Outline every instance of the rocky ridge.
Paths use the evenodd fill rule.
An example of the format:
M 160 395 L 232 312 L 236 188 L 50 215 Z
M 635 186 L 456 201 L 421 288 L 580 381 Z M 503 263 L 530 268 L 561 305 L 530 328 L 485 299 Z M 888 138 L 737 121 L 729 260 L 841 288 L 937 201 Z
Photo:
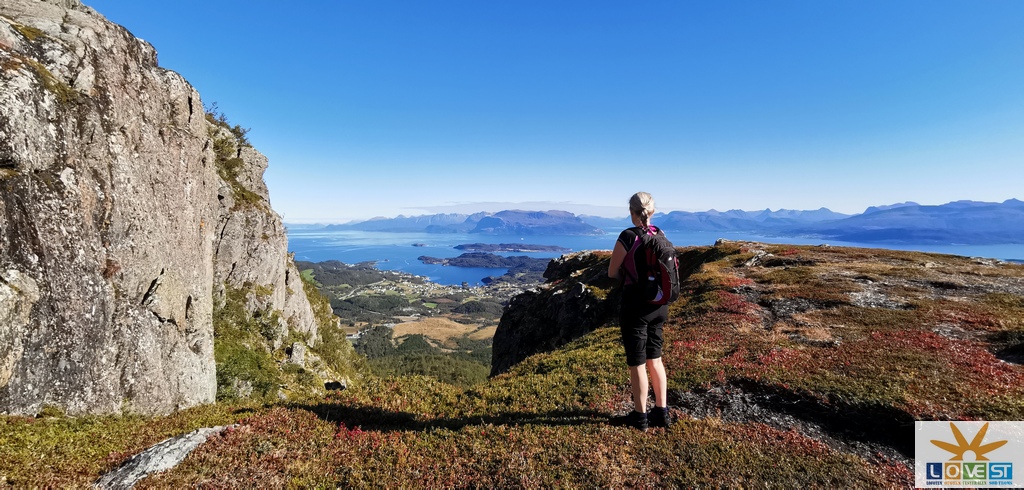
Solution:
M 9 0 L 0 5 L 0 394 L 0 413 L 33 414 L 50 405 L 71 414 L 136 412 L 157 413 L 214 401 L 217 389 L 213 318 L 227 291 L 243 291 L 248 313 L 277 312 L 275 329 L 264 349 L 278 348 L 291 331 L 315 345 L 319 326 L 288 253 L 281 217 L 272 211 L 262 175 L 268 159 L 206 115 L 198 92 L 178 74 L 158 66 L 156 49 L 76 0 Z

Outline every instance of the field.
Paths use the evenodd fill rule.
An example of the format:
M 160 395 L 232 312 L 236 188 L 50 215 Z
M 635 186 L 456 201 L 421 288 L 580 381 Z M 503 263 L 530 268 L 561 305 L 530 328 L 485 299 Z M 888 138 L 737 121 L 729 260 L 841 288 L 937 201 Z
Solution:
M 496 327 L 483 328 L 477 324 L 463 324 L 447 318 L 424 318 L 397 324 L 392 328 L 394 339 L 400 339 L 409 335 L 421 335 L 435 341 L 438 347 L 449 350 L 458 349 L 455 338 L 466 337 L 476 340 L 490 340 Z M 490 336 L 485 335 L 489 332 Z

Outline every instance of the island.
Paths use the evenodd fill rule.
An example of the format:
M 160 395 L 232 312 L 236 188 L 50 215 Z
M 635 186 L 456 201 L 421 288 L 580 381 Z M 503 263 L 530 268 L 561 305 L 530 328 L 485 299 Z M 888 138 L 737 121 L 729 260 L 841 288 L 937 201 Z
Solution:
M 506 243 L 498 244 L 472 243 L 470 244 L 461 244 L 454 247 L 455 249 L 479 252 L 512 252 L 519 253 L 542 252 L 568 252 L 572 249 L 554 245 L 520 244 L 512 244 Z
M 426 264 L 433 264 L 445 266 L 504 269 L 508 269 L 506 273 L 500 276 L 491 276 L 481 279 L 486 286 L 500 282 L 505 282 L 515 284 L 533 284 L 543 282 L 543 275 L 551 260 L 521 256 L 504 257 L 488 253 L 476 252 L 469 252 L 453 258 L 439 258 L 427 256 L 421 256 L 417 259 Z
M 522 256 L 505 257 L 488 253 L 471 252 L 469 253 L 464 253 L 457 257 L 451 258 L 439 258 L 427 256 L 421 256 L 417 259 L 426 264 L 435 264 L 447 266 L 464 267 L 491 268 L 499 268 L 528 267 L 539 270 L 543 270 L 551 259 L 541 259 Z

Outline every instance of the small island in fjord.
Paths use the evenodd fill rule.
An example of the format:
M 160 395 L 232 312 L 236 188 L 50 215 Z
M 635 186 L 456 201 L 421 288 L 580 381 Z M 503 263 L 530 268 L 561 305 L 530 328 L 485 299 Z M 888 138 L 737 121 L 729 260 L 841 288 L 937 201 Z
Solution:
M 473 243 L 471 244 L 461 244 L 454 247 L 455 249 L 479 252 L 513 252 L 518 253 L 541 252 L 568 252 L 572 249 L 554 245 L 520 244 L 509 244 L 507 243 L 497 244 Z

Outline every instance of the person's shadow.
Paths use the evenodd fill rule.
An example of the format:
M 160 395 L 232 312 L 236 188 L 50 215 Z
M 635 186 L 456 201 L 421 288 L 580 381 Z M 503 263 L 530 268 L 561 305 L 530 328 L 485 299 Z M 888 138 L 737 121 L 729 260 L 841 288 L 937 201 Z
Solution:
M 607 423 L 607 415 L 593 410 L 558 410 L 541 413 L 531 412 L 514 412 L 491 415 L 422 419 L 413 413 L 390 411 L 375 407 L 329 403 L 299 405 L 295 407 L 311 412 L 323 420 L 350 428 L 358 427 L 362 430 L 389 431 L 422 431 L 441 428 L 455 430 L 471 425 L 542 425 L 553 426 L 599 424 Z

